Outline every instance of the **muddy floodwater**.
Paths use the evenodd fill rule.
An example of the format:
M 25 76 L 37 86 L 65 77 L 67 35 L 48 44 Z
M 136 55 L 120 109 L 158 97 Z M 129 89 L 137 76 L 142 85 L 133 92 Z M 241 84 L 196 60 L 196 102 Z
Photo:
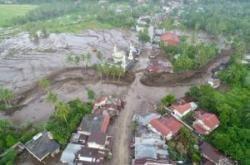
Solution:
M 24 33 L 20 34 L 15 37 L 9 39 L 3 40 L 0 44 L 0 85 L 10 88 L 16 91 L 21 90 L 29 87 L 29 85 L 33 83 L 42 77 L 51 73 L 54 71 L 59 70 L 66 67 L 71 66 L 66 60 L 69 53 L 79 54 L 88 52 L 92 54 L 90 64 L 96 63 L 97 59 L 94 51 L 98 50 L 103 53 L 104 57 L 110 57 L 112 53 L 114 44 L 123 47 L 128 47 L 131 41 L 136 43 L 136 34 L 125 31 L 114 30 L 104 31 L 106 30 L 98 31 L 93 31 L 89 30 L 78 34 L 52 34 L 47 38 L 41 38 L 38 43 L 32 42 L 28 33 Z

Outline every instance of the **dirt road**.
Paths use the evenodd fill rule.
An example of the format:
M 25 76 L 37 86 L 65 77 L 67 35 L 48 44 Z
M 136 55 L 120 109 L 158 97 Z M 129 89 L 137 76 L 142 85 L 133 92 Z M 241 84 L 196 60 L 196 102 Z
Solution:
M 154 111 L 154 106 L 161 98 L 167 94 L 173 94 L 177 97 L 182 97 L 189 88 L 190 86 L 169 88 L 165 87 L 148 87 L 141 84 L 140 81 L 141 73 L 138 73 L 135 80 L 128 90 L 127 94 L 125 99 L 126 103 L 124 110 L 120 114 L 110 131 L 113 135 L 114 139 L 113 152 L 113 158 L 111 162 L 108 162 L 109 165 L 128 165 L 132 163 L 130 163 L 129 150 L 131 126 L 131 121 L 132 117 L 135 113 L 140 112 L 145 113 L 150 111 Z

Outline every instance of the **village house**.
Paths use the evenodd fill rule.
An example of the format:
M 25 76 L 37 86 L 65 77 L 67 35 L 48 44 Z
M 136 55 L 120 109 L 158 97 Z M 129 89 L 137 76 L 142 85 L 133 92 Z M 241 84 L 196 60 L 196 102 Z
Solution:
M 138 124 L 135 130 L 135 136 L 133 140 L 133 144 L 131 146 L 134 150 L 134 158 L 132 161 L 132 165 L 147 165 L 152 164 L 165 165 L 169 165 L 170 163 L 168 151 L 168 147 L 165 142 L 165 139 L 164 139 L 159 135 L 155 133 L 148 129 L 146 125 L 152 120 L 160 118 L 160 115 L 155 113 L 147 113 L 149 114 L 141 115 L 134 115 L 133 120 L 134 121 Z
M 103 165 L 105 158 L 108 154 L 106 150 L 103 150 L 91 148 L 84 147 L 80 149 L 76 154 L 75 164 L 78 165 Z
M 181 123 L 173 117 L 162 117 L 158 119 L 155 119 L 151 120 L 149 124 L 148 123 L 148 128 L 157 134 L 161 136 L 165 139 L 168 140 L 172 139 L 172 137 L 174 137 L 183 126 L 182 123 Z
M 107 135 L 108 128 L 110 124 L 111 118 L 119 114 L 120 110 L 123 108 L 124 104 L 121 99 L 110 96 L 105 96 L 97 99 L 96 100 L 93 107 L 92 114 L 84 117 L 83 118 L 78 128 L 76 133 L 73 133 L 70 142 L 65 149 L 62 154 L 61 158 L 61 162 L 66 163 L 70 165 L 101 165 L 105 162 L 103 161 L 112 154 L 111 150 L 112 146 L 112 137 Z
M 105 133 L 99 132 L 95 132 L 93 133 L 89 136 L 87 146 L 90 148 L 103 149 L 101 150 L 109 149 L 108 147 L 110 146 L 111 142 L 111 137 L 106 135 Z
M 35 158 L 39 161 L 41 162 L 46 158 L 51 155 L 51 156 L 55 156 L 60 150 L 60 146 L 53 138 L 52 134 L 49 132 L 41 132 L 36 135 L 29 141 L 25 144 L 25 149 Z
M 78 128 L 78 133 L 81 134 L 85 135 L 90 136 L 92 132 L 101 132 L 106 133 L 110 122 L 110 117 L 108 113 L 103 113 L 105 114 L 91 115 L 85 116 L 82 120 L 79 127 Z
M 168 108 L 174 116 L 179 117 L 177 118 L 181 118 L 190 112 L 196 110 L 198 106 L 197 105 L 196 103 L 192 102 L 188 102 L 188 103 L 184 101 L 184 102 L 177 103 L 172 105 Z
M 176 46 L 178 45 L 180 41 L 179 37 L 175 34 L 173 33 L 168 32 L 166 33 L 165 33 L 160 36 L 160 40 L 163 44 L 167 46 L 167 45 L 172 46 Z
M 206 160 L 202 163 L 205 165 L 212 165 L 210 164 L 219 165 L 232 165 L 234 164 L 232 160 L 229 159 L 220 152 L 215 148 L 209 144 L 205 142 L 203 142 L 200 146 L 200 150 L 202 155 L 205 159 Z
M 193 123 L 193 127 L 196 133 L 203 135 L 208 135 L 210 133 L 219 126 L 220 123 L 219 120 L 215 114 L 211 113 L 203 112 L 199 111 L 195 113 L 195 117 L 196 119 Z
M 66 148 L 63 152 L 61 158 L 61 162 L 66 163 L 70 165 L 79 164 L 102 164 L 104 159 L 110 154 L 111 154 L 111 137 L 106 135 L 109 125 L 110 121 L 110 117 L 108 113 L 104 114 L 99 114 L 96 116 L 92 115 L 84 117 L 78 129 L 77 133 L 73 133 L 71 139 L 70 143 L 68 144 Z M 99 152 L 103 152 L 101 151 L 105 151 L 105 154 L 99 154 Z

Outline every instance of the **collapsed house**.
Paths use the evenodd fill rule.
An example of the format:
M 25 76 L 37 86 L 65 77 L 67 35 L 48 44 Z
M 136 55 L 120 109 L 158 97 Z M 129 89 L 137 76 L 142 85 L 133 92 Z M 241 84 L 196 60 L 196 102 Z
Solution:
M 65 149 L 62 154 L 61 158 L 61 162 L 66 163 L 70 165 L 76 165 L 74 164 L 81 165 L 81 164 L 88 165 L 102 165 L 106 159 L 112 155 L 112 137 L 107 134 L 108 128 L 110 124 L 111 118 L 119 114 L 120 111 L 123 107 L 123 100 L 114 97 L 108 96 L 99 98 L 95 101 L 93 109 L 92 114 L 84 117 L 83 118 L 78 128 L 76 133 L 73 133 L 70 142 Z
M 124 101 L 122 99 L 111 96 L 103 96 L 96 99 L 93 108 L 93 112 L 94 114 L 98 114 L 107 112 L 111 117 L 117 116 L 124 107 Z
M 150 60 L 146 69 L 147 72 L 152 73 L 173 73 L 173 70 L 171 64 L 169 64 L 159 60 Z

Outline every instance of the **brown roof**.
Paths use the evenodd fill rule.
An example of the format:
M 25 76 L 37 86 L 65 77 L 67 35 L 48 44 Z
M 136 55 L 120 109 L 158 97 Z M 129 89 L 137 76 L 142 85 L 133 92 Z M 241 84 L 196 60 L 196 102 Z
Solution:
M 172 33 L 168 32 L 166 33 L 165 33 L 160 36 L 160 40 L 163 42 L 168 45 L 175 46 L 179 44 L 180 40 L 178 36 Z
M 106 134 L 101 132 L 92 132 L 88 139 L 88 142 L 91 143 L 96 143 L 100 145 L 105 145 L 106 138 Z
M 110 123 L 110 116 L 107 112 L 105 115 L 104 113 L 104 116 L 101 127 L 101 131 L 102 133 L 106 133 Z
M 203 113 L 205 114 L 201 114 L 198 118 L 203 121 L 204 124 L 212 129 L 214 128 L 220 123 L 216 115 L 211 113 Z
M 200 149 L 203 156 L 210 161 L 216 164 L 219 163 L 220 160 L 226 157 L 222 154 L 215 148 L 209 144 L 205 142 L 204 142 L 200 145 Z
M 215 114 L 202 111 L 197 111 L 195 114 L 195 118 L 202 121 L 206 126 L 210 128 L 210 130 L 212 130 L 216 128 L 219 124 L 220 123 L 219 120 Z M 204 126 L 197 122 L 194 122 L 193 126 L 196 132 L 200 134 L 207 134 L 208 132 L 204 127 Z
M 203 128 L 201 124 L 197 123 L 195 123 L 194 125 L 193 123 L 193 128 L 194 128 L 196 133 L 204 135 L 208 134 L 208 131 Z
M 154 120 L 150 121 L 151 126 L 155 128 L 158 131 L 164 136 L 168 135 L 171 131 L 174 136 L 179 130 L 180 130 L 183 125 L 178 121 L 175 118 L 171 117 L 163 117 L 165 118 L 156 119 L 152 119 Z
M 164 117 L 166 118 L 162 118 L 160 119 L 162 123 L 172 131 L 173 135 L 177 134 L 180 129 L 181 129 L 183 125 L 177 120 L 173 117 Z
M 172 131 L 167 127 L 158 119 L 152 119 L 154 120 L 150 121 L 151 126 L 153 127 L 164 136 L 166 136 Z

